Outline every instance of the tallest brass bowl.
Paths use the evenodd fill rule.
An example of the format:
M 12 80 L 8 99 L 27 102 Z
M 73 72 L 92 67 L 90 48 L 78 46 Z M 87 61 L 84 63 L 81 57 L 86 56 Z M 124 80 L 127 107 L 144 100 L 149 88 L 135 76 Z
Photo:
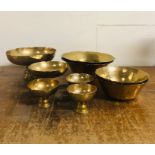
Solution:
M 73 72 L 82 73 L 94 74 L 95 70 L 100 67 L 105 66 L 114 61 L 114 57 L 108 54 L 99 52 L 87 51 L 74 51 L 72 52 L 66 53 L 62 55 L 62 59 L 68 63 L 70 67 Z
M 26 48 L 18 48 L 10 50 L 7 51 L 6 54 L 9 61 L 17 65 L 20 65 L 27 66 L 33 63 L 41 61 L 46 61 L 50 60 L 54 57 L 56 49 L 52 48 L 42 47 L 28 47 Z

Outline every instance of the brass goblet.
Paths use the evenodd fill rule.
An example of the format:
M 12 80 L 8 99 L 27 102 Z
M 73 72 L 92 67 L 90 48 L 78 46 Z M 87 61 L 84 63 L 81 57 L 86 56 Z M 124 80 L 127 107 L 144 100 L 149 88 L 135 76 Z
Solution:
M 67 92 L 70 94 L 72 98 L 78 102 L 77 109 L 76 107 L 76 112 L 83 114 L 84 114 L 88 113 L 88 109 L 87 104 L 88 104 L 87 102 L 91 100 L 94 96 L 95 95 L 97 90 L 96 86 L 89 84 L 72 84 L 67 87 Z
M 103 89 L 107 94 L 109 96 L 114 99 L 119 100 L 131 100 L 136 98 L 140 91 L 148 80 L 149 79 L 149 75 L 145 72 L 141 70 L 133 68 L 127 67 L 115 67 L 110 66 L 106 67 L 99 68 L 96 70 L 96 74 Z
M 108 54 L 100 52 L 86 51 L 74 51 L 66 53 L 65 52 L 62 56 L 62 59 L 67 62 L 70 67 L 72 71 L 72 72 L 79 73 L 86 73 L 94 75 L 95 74 L 95 70 L 100 67 L 105 66 L 114 61 L 114 57 Z
M 89 83 L 93 81 L 94 81 L 94 77 L 92 75 L 84 73 L 71 73 L 73 74 L 69 74 L 66 78 L 67 82 L 72 83 Z
M 41 79 L 37 79 L 30 81 L 27 85 L 27 86 L 31 92 L 32 91 L 35 94 L 40 97 L 39 102 L 39 107 L 44 108 L 48 108 L 50 105 L 49 100 L 49 96 L 55 92 L 57 87 L 58 87 L 59 83 L 57 80 L 54 80 L 50 78 L 39 78 Z
M 18 48 L 10 50 L 9 49 L 6 53 L 8 60 L 14 64 L 18 65 L 27 66 L 33 63 L 43 61 L 47 61 L 52 60 L 55 54 L 56 49 L 52 48 L 42 47 L 27 47 L 25 48 Z M 27 81 L 30 77 L 28 70 L 26 68 L 24 75 L 24 79 Z
M 68 66 L 65 62 L 57 61 L 44 61 L 40 62 L 34 63 L 28 66 L 28 69 L 32 75 L 33 76 L 35 76 L 39 78 L 46 78 L 44 77 L 50 78 L 48 77 L 53 78 L 59 76 L 63 74 L 67 71 L 68 67 Z

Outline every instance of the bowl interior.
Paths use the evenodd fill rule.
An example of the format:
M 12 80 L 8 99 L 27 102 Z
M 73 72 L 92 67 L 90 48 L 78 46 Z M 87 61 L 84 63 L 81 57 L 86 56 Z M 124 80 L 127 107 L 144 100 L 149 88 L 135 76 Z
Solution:
M 72 73 L 74 74 L 69 74 L 66 78 L 67 81 L 71 83 L 88 83 L 93 81 L 94 79 L 94 77 L 92 75 L 84 73 Z
M 37 79 L 30 82 L 29 83 L 28 85 L 27 85 L 30 90 L 35 91 L 49 92 L 56 88 L 57 87 L 58 87 L 59 82 L 56 80 L 54 80 L 50 78 L 40 78 L 42 79 Z
M 69 86 L 68 85 L 67 91 L 72 94 L 91 94 L 96 92 L 97 90 L 97 89 L 94 85 L 88 84 L 73 84 Z
M 96 75 L 106 80 L 113 81 L 111 82 L 126 83 L 141 83 L 148 80 L 148 76 L 149 77 L 147 73 L 141 70 L 133 68 L 127 67 L 118 67 L 106 66 L 108 67 L 103 67 L 96 70 Z
M 36 58 L 36 59 L 38 58 L 39 60 L 41 56 L 45 54 L 54 54 L 56 50 L 54 48 L 38 47 L 30 47 L 28 48 L 18 48 L 11 50 L 7 51 L 6 54 L 11 56 L 22 57 L 27 57 L 27 56 Z
M 65 72 L 67 68 L 67 64 L 63 62 L 57 61 L 41 61 L 43 62 L 34 63 L 29 66 L 28 69 L 32 71 L 45 72 L 50 72 L 59 71 L 61 73 Z
M 89 63 L 103 63 L 112 62 L 114 59 L 114 57 L 108 54 L 104 53 L 97 52 L 87 51 L 74 51 L 72 52 L 66 53 L 62 55 L 62 59 L 66 61 L 84 62 Z

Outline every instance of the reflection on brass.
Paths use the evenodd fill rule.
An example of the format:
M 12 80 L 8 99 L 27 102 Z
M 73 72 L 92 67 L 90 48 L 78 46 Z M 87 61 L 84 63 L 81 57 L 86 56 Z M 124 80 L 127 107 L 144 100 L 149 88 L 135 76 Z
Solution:
M 31 72 L 32 76 L 43 77 L 54 77 L 59 76 L 63 74 L 67 71 L 68 67 L 68 66 L 65 62 L 57 61 L 41 61 L 43 62 L 34 63 L 29 66 L 28 67 L 29 71 Z
M 57 87 L 58 87 L 59 83 L 57 80 L 54 80 L 50 78 L 39 78 L 41 79 L 36 79 L 28 83 L 27 86 L 32 92 L 40 97 L 39 103 L 39 107 L 46 108 L 48 108 L 50 106 L 48 98 L 49 98 L 49 96 L 55 92 Z
M 114 61 L 114 57 L 108 54 L 99 52 L 85 51 L 74 51 L 72 52 L 66 53 L 62 55 L 62 59 L 68 63 L 70 67 L 73 72 L 81 73 L 85 73 L 94 74 L 95 70 L 100 67 L 105 66 Z
M 71 96 L 72 98 L 78 102 L 78 103 L 77 107 L 76 112 L 84 114 L 88 113 L 88 111 L 87 102 L 91 100 L 94 96 L 97 90 L 96 86 L 89 84 L 71 84 L 71 85 L 67 87 L 67 91 Z
M 103 88 L 108 95 L 112 98 L 120 100 L 126 100 L 135 99 L 142 88 L 148 80 L 149 76 L 147 73 L 141 70 L 133 68 L 127 67 L 114 67 L 110 66 L 108 67 L 103 67 L 96 70 L 96 72 L 95 72 Z
M 89 83 L 93 81 L 94 79 L 94 77 L 92 75 L 84 73 L 71 73 L 73 74 L 69 74 L 66 78 L 67 82 L 72 83 Z
M 28 47 L 26 48 L 18 48 L 11 50 L 7 51 L 6 54 L 9 61 L 17 65 L 22 65 L 27 66 L 33 63 L 41 61 L 47 61 L 51 60 L 54 56 L 56 50 L 54 48 L 40 47 Z

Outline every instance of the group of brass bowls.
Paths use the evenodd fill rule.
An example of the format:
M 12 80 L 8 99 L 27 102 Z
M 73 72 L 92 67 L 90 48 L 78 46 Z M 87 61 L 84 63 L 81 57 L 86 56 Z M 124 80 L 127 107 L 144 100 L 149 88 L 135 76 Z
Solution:
M 7 51 L 6 54 L 9 60 L 13 63 L 17 65 L 21 65 L 26 66 L 25 76 L 24 79 L 28 82 L 27 86 L 32 92 L 41 97 L 39 102 L 39 106 L 47 108 L 49 107 L 49 103 L 48 99 L 50 95 L 54 93 L 58 87 L 59 83 L 57 80 L 52 79 L 65 73 L 69 67 L 73 73 L 68 75 L 66 79 L 69 84 L 67 91 L 73 99 L 78 102 L 76 111 L 79 113 L 88 113 L 87 102 L 91 100 L 94 96 L 97 91 L 97 87 L 91 84 L 94 80 L 98 79 L 103 90 L 108 96 L 114 99 L 123 101 L 128 100 L 135 99 L 142 88 L 149 79 L 149 75 L 141 70 L 129 67 L 118 67 L 106 66 L 114 61 L 114 57 L 108 54 L 104 53 L 89 51 L 75 51 L 63 54 L 61 59 L 67 62 L 67 63 L 59 61 L 50 61 L 53 59 L 56 50 L 54 48 L 38 47 L 30 47 L 28 48 L 19 48 Z

